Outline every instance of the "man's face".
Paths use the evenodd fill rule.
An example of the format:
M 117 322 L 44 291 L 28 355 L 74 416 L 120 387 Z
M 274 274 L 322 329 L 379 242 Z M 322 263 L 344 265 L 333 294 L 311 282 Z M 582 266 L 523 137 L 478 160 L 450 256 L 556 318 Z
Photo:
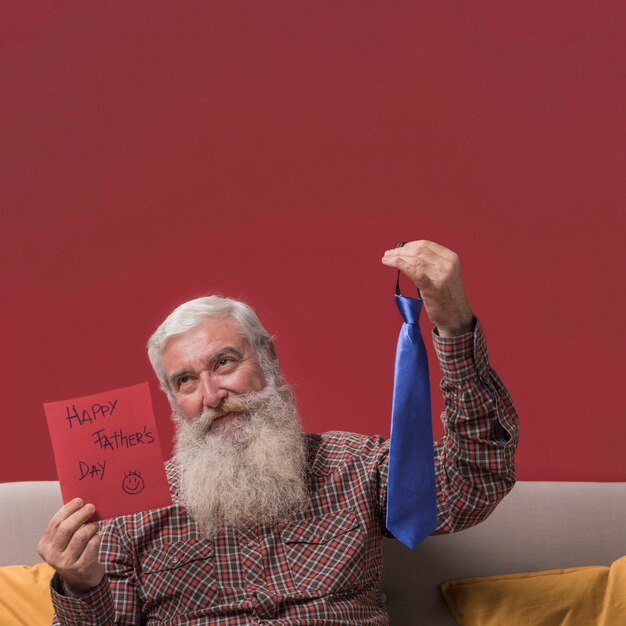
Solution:
M 187 421 L 193 421 L 207 408 L 217 408 L 225 399 L 262 390 L 265 386 L 265 380 L 256 356 L 247 341 L 241 335 L 237 324 L 232 318 L 215 318 L 206 320 L 188 331 L 169 340 L 161 356 L 162 365 L 180 414 Z M 237 416 L 228 412 L 215 420 L 215 424 L 226 424 Z

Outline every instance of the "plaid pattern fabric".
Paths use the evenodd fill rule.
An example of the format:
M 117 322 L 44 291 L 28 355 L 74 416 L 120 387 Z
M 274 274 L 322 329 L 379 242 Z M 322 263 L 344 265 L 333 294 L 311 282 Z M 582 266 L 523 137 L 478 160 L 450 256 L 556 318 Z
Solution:
M 80 600 L 62 596 L 58 576 L 52 582 L 53 601 L 56 611 L 54 624 L 108 625 L 167 624 L 225 625 L 262 624 L 286 625 L 389 624 L 383 594 L 379 591 L 386 496 L 388 442 L 381 437 L 335 432 L 307 436 L 310 501 L 302 512 L 272 525 L 254 525 L 222 533 L 212 541 L 206 540 L 177 499 L 177 471 L 171 461 L 166 464 L 174 501 L 172 506 L 110 520 L 102 525 L 101 558 L 108 574 L 101 584 Z M 448 340 L 432 335 L 444 375 L 441 387 L 445 397 L 444 438 L 436 444 L 436 470 L 439 506 L 438 533 L 459 530 L 483 520 L 515 483 L 513 455 L 517 440 L 517 416 L 507 392 L 489 365 L 483 335 L 478 323 L 474 333 Z

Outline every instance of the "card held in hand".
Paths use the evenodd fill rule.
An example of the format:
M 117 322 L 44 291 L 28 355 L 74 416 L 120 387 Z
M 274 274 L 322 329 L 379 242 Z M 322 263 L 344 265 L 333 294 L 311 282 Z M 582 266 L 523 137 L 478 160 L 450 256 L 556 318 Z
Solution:
M 163 462 L 163 458 L 152 408 L 149 385 L 144 383 L 92 395 L 44 404 L 64 503 L 78 497 L 95 505 L 97 511 L 91 520 L 100 520 L 171 505 L 171 498 Z

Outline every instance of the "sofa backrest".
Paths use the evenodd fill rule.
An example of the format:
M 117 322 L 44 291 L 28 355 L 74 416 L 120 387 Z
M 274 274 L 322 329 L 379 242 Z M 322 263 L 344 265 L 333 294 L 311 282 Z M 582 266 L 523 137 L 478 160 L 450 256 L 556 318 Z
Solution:
M 456 626 L 438 588 L 439 583 L 447 580 L 592 565 L 609 565 L 619 557 L 626 555 L 626 534 L 623 529 L 626 518 L 626 483 L 540 482 L 518 482 L 512 491 L 485 522 L 459 533 L 430 537 L 413 552 L 394 541 L 385 542 L 382 589 L 387 594 L 391 623 L 401 625 Z
M 451 579 L 590 565 L 608 565 L 614 560 L 626 554 L 626 535 L 623 530 L 626 517 L 626 483 L 519 482 L 486 522 L 460 533 L 430 537 L 413 552 L 393 540 L 385 540 L 384 551 L 385 568 L 381 587 L 387 596 L 392 625 L 455 626 L 454 621 L 443 601 L 438 586 L 440 582 Z M 58 482 L 0 483 L 0 565 L 38 563 L 36 545 L 50 517 L 62 504 Z
M 26 482 L 0 483 L 0 565 L 32 565 L 42 561 L 36 551 L 37 544 L 51 517 L 63 505 L 58 481 L 35 481 Z

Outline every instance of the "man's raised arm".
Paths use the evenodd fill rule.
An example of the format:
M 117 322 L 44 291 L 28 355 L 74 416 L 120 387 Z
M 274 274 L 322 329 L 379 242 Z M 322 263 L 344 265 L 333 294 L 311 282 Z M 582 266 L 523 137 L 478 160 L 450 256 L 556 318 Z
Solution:
M 518 440 L 518 418 L 510 396 L 497 374 L 490 366 L 482 327 L 471 311 L 462 281 L 459 258 L 455 253 L 440 245 L 429 241 L 414 241 L 386 252 L 382 260 L 384 265 L 399 269 L 414 283 L 421 293 L 426 311 L 434 325 L 433 342 L 443 376 L 440 387 L 444 397 L 444 410 L 442 417 L 444 436 L 435 445 L 435 469 L 438 503 L 438 532 L 451 532 L 466 528 L 485 519 L 515 484 L 514 454 Z

